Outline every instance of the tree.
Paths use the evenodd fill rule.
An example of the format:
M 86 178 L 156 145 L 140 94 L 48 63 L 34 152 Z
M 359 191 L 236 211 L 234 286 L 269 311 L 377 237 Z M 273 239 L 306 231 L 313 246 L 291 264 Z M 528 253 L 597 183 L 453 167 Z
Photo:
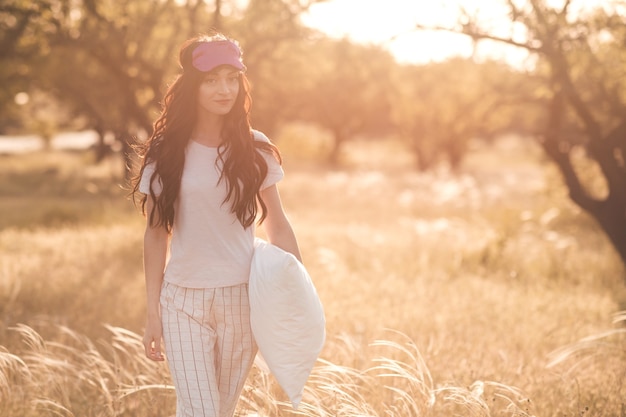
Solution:
M 521 5 L 512 0 L 508 1 L 510 23 L 524 26 L 527 36 L 524 40 L 498 36 L 482 28 L 479 22 L 469 18 L 459 27 L 446 29 L 466 34 L 476 40 L 489 39 L 524 48 L 537 56 L 538 60 L 535 75 L 545 77 L 544 93 L 536 98 L 536 102 L 542 104 L 545 110 L 540 142 L 546 154 L 558 167 L 569 190 L 570 198 L 596 220 L 626 264 L 626 80 L 623 73 L 626 66 L 626 51 L 622 48 L 626 37 L 626 16 L 618 1 L 582 15 L 572 12 L 572 0 L 563 0 L 561 7 L 553 7 L 545 0 L 531 0 Z M 599 167 L 599 172 L 606 184 L 605 195 L 594 194 L 577 169 L 574 158 L 580 148 L 584 149 L 584 157 Z
M 49 28 L 44 24 L 45 16 L 49 9 L 49 5 L 42 2 L 33 2 L 22 0 L 8 0 L 0 3 L 0 63 L 0 83 L 3 87 L 0 91 L 0 132 L 5 133 L 11 129 L 18 130 L 22 122 L 21 105 L 26 104 L 33 70 L 37 68 L 41 58 L 46 52 L 46 47 L 43 41 L 45 31 Z M 18 94 L 22 95 L 25 99 L 17 104 L 15 99 Z
M 468 149 L 469 141 L 478 138 L 489 139 L 494 135 L 502 132 L 512 116 L 508 102 L 503 98 L 518 88 L 516 73 L 505 65 L 494 61 L 477 62 L 472 59 L 456 57 L 443 62 L 420 65 L 406 65 L 399 69 L 393 103 L 393 119 L 402 136 L 408 143 L 415 156 L 418 167 L 422 172 L 430 169 L 445 159 L 453 170 L 458 169 Z
M 307 62 L 308 51 L 303 46 L 311 31 L 303 26 L 300 21 L 300 15 L 318 0 L 250 0 L 242 14 L 229 23 L 229 35 L 239 39 L 243 47 L 244 59 L 248 68 L 247 75 L 252 84 L 253 94 L 252 120 L 255 126 L 270 135 L 274 134 L 278 126 L 294 116 L 294 102 L 299 101 L 299 97 L 302 92 L 301 84 L 302 78 L 308 76 L 307 67 L 303 63 Z
M 81 9 L 70 9 L 67 16 L 58 19 L 59 28 L 49 40 L 54 53 L 47 61 L 45 80 L 41 80 L 48 90 L 72 103 L 76 112 L 86 118 L 88 126 L 96 130 L 102 138 L 109 131 L 122 145 L 127 167 L 131 166 L 131 146 L 136 137 L 144 137 L 151 132 L 153 117 L 156 112 L 166 79 L 171 76 L 173 68 L 172 62 L 180 42 L 198 30 L 198 20 L 202 21 L 198 8 L 203 2 L 178 3 L 173 1 L 148 0 L 140 2 L 127 0 L 119 2 L 94 1 L 83 3 Z M 191 14 L 196 17 L 192 20 L 185 18 Z M 74 21 L 72 15 L 81 16 Z
M 310 68 L 307 79 L 302 81 L 305 87 L 300 106 L 300 118 L 313 122 L 330 131 L 334 137 L 333 147 L 329 156 L 329 163 L 338 164 L 341 148 L 344 143 L 358 135 L 376 135 L 390 130 L 391 99 L 392 81 L 391 75 L 397 64 L 389 53 L 376 46 L 366 46 L 353 44 L 346 40 L 333 40 L 327 39 L 310 45 L 307 57 Z
M 2 57 L 3 62 L 18 61 L 22 69 L 13 70 L 12 76 L 19 78 L 28 89 L 47 92 L 72 110 L 72 119 L 83 121 L 83 128 L 90 128 L 99 132 L 102 143 L 105 134 L 112 134 L 122 144 L 128 168 L 131 164 L 131 145 L 134 139 L 149 134 L 165 80 L 173 70 L 172 62 L 179 44 L 186 37 L 199 32 L 199 21 L 206 21 L 201 13 L 203 2 L 190 0 L 186 2 L 170 0 L 119 1 L 93 0 L 78 2 L 67 0 L 38 0 L 31 2 L 13 0 L 0 8 L 1 21 L 14 30 L 2 40 L 11 46 L 8 53 Z M 8 11 L 17 17 L 13 21 L 5 16 Z
M 131 166 L 131 146 L 134 140 L 150 134 L 164 88 L 177 70 L 175 64 L 179 45 L 186 39 L 199 33 L 207 33 L 213 24 L 242 42 L 251 77 L 255 85 L 255 116 L 271 128 L 280 120 L 281 108 L 290 108 L 285 102 L 274 105 L 271 90 L 284 94 L 279 88 L 281 80 L 270 77 L 273 70 L 289 50 L 285 45 L 292 44 L 303 37 L 304 32 L 298 18 L 300 13 L 316 0 L 250 0 L 242 10 L 236 1 L 216 0 L 210 5 L 201 0 L 87 0 L 80 2 L 69 0 L 10 0 L 9 4 L 0 7 L 0 24 L 9 29 L 0 41 L 12 45 L 3 62 L 20 59 L 27 71 L 12 71 L 11 76 L 22 77 L 25 88 L 35 88 L 53 95 L 72 109 L 73 120 L 83 120 L 83 128 L 97 130 L 103 144 L 105 135 L 113 136 L 123 147 L 127 167 Z

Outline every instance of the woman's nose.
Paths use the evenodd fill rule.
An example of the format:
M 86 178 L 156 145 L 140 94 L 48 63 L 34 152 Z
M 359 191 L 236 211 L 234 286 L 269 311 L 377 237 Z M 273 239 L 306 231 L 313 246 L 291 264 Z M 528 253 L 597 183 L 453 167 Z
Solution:
M 220 80 L 219 83 L 219 91 L 222 93 L 228 93 L 231 91 L 231 87 L 227 80 Z

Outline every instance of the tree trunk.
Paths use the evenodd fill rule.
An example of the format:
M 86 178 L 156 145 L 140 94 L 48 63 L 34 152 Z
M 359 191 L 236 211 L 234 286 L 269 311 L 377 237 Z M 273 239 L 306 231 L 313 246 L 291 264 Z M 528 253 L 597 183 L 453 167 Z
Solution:
M 104 130 L 99 127 L 96 127 L 95 130 L 98 136 L 98 140 L 96 144 L 94 149 L 95 153 L 95 158 L 96 158 L 95 162 L 98 163 L 102 162 L 107 156 L 110 152 L 110 148 L 105 142 L 105 134 Z
M 626 208 L 614 198 L 609 198 L 592 214 L 607 235 L 613 245 L 620 256 L 624 264 L 626 264 Z
M 585 191 L 580 183 L 569 158 L 569 153 L 560 152 L 554 150 L 552 145 L 544 143 L 543 146 L 547 154 L 557 165 L 568 187 L 570 197 L 577 205 L 583 209 L 595 219 L 607 236 L 621 258 L 622 262 L 626 265 L 626 207 L 614 193 L 610 193 L 608 197 L 604 200 L 597 200 L 590 197 Z
M 433 166 L 435 164 L 436 156 L 432 150 L 429 151 L 425 149 L 423 144 L 420 139 L 415 138 L 412 147 L 416 162 L 417 168 L 421 172 L 426 172 L 430 170 Z
M 542 145 L 546 153 L 557 165 L 568 188 L 571 200 L 593 217 L 600 226 L 621 258 L 622 262 L 626 265 L 626 204 L 625 191 L 622 186 L 623 164 L 614 149 L 621 142 L 617 140 L 610 140 L 622 135 L 626 127 L 626 121 L 605 138 L 601 138 L 595 142 L 600 147 L 608 147 L 612 149 L 597 150 L 591 154 L 599 165 L 606 177 L 608 172 L 621 178 L 607 179 L 609 186 L 609 195 L 603 200 L 594 198 L 587 193 L 574 168 L 570 156 L 571 148 L 560 138 L 562 134 L 562 125 L 566 104 L 564 95 L 560 93 L 555 93 L 549 110 L 548 123 Z
M 589 35 L 578 35 L 574 44 L 572 38 L 575 26 L 563 28 L 567 23 L 569 1 L 560 9 L 549 8 L 544 1 L 530 0 L 530 11 L 517 7 L 514 1 L 507 1 L 513 21 L 525 25 L 534 41 L 525 43 L 514 39 L 493 35 L 474 24 L 464 24 L 460 32 L 477 39 L 488 39 L 527 49 L 531 53 L 541 54 L 546 60 L 551 74 L 550 90 L 555 94 L 548 110 L 548 121 L 542 144 L 546 153 L 557 165 L 569 190 L 571 200 L 592 216 L 598 222 L 626 266 L 626 104 L 618 99 L 612 103 L 612 97 L 598 102 L 586 97 L 584 88 L 576 84 L 572 64 L 568 59 L 572 47 L 588 41 Z M 563 131 L 566 106 L 571 109 L 582 126 L 589 158 L 598 163 L 609 190 L 606 199 L 596 199 L 587 193 L 572 165 L 570 151 L 575 146 L 581 146 L 575 141 L 569 142 Z M 606 118 L 597 117 L 594 110 L 609 108 L 613 110 L 617 127 L 610 132 L 606 133 Z M 616 88 L 617 84 L 606 83 L 600 79 L 596 79 L 597 86 L 606 91 Z M 584 44 L 582 51 L 592 51 L 590 44 Z M 590 58 L 602 65 L 597 57 L 591 53 Z
M 335 167 L 339 165 L 339 161 L 340 157 L 342 144 L 345 140 L 345 134 L 339 128 L 333 131 L 334 142 L 333 140 L 333 146 L 329 154 L 328 161 L 331 166 Z

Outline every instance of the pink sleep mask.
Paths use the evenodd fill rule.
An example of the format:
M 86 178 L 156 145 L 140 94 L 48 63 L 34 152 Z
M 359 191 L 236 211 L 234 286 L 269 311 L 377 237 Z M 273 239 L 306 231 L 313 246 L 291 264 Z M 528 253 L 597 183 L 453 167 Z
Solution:
M 245 70 L 246 68 L 242 61 L 241 51 L 235 42 L 228 40 L 201 42 L 192 52 L 192 65 L 198 70 L 204 72 L 208 72 L 221 65 L 229 65 L 241 70 Z

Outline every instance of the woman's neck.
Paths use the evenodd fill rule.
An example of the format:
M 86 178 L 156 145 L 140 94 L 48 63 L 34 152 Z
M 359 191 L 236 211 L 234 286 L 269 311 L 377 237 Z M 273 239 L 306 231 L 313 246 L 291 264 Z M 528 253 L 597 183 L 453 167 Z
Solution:
M 191 139 L 206 146 L 215 147 L 219 146 L 222 142 L 221 133 L 223 122 L 223 117 L 219 116 L 215 117 L 208 117 L 198 118 L 191 135 Z

